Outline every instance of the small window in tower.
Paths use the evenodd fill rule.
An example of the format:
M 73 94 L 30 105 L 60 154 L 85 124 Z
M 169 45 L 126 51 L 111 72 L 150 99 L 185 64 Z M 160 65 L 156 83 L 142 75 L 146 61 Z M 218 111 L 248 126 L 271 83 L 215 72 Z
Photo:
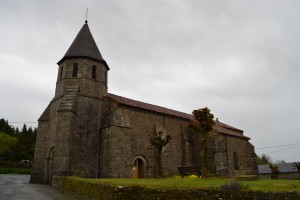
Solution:
M 79 64 L 75 63 L 74 62 L 73 69 L 72 77 L 77 77 L 78 75 L 78 65 Z
M 96 79 L 96 75 L 97 69 L 95 65 L 93 65 L 92 68 L 92 78 L 95 79 Z
M 61 66 L 60 75 L 60 81 L 62 79 L 63 73 L 63 66 Z

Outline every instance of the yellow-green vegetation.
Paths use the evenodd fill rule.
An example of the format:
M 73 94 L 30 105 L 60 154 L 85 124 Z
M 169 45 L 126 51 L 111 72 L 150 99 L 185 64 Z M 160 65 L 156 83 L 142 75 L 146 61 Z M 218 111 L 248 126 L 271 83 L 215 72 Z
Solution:
M 72 176 L 74 177 L 69 177 L 70 179 L 75 180 L 93 183 L 97 183 L 101 184 L 117 186 L 134 186 L 134 185 L 143 187 L 148 188 L 183 188 L 181 189 L 188 188 L 200 188 L 217 187 L 231 180 L 232 179 L 219 179 L 213 178 L 209 179 L 199 178 L 181 178 L 178 176 L 172 178 L 150 179 L 139 179 L 117 178 L 110 178 L 92 179 L 76 177 Z
M 76 177 L 69 177 L 69 179 L 73 180 L 106 185 L 119 186 L 139 186 L 147 188 L 165 188 L 188 189 L 211 188 L 221 188 L 221 186 L 232 181 L 234 179 L 214 178 L 181 178 L 176 176 L 171 178 L 157 179 L 137 179 L 115 178 L 110 178 L 92 179 Z M 284 192 L 295 191 L 300 192 L 300 180 L 286 180 L 280 179 L 276 180 L 266 179 L 259 179 L 251 181 L 237 181 L 245 186 L 250 190 L 273 191 Z
M 74 195 L 78 199 L 91 199 L 112 200 L 135 199 L 151 200 L 156 199 L 184 199 L 189 200 L 236 199 L 251 200 L 259 198 L 263 200 L 274 199 L 281 199 L 285 200 L 296 199 L 300 199 L 300 180 L 266 180 L 244 181 L 239 181 L 230 179 L 210 178 L 185 178 L 181 179 L 176 177 L 163 179 L 111 179 L 90 179 L 75 177 L 63 177 L 53 176 L 53 186 L 61 191 Z
M 248 182 L 248 184 L 252 190 L 256 190 L 271 191 L 275 192 L 276 191 L 295 191 L 300 192 L 300 180 L 295 180 L 277 179 L 261 179 L 259 180 Z

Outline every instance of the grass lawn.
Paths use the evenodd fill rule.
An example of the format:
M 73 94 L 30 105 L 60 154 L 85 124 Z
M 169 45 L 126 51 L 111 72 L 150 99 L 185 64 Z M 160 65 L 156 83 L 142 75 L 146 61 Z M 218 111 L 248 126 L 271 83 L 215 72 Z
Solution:
M 148 188 L 180 188 L 184 189 L 188 188 L 190 189 L 195 188 L 193 189 L 202 188 L 220 188 L 220 186 L 226 183 L 230 183 L 234 179 L 212 178 L 180 178 L 174 177 L 176 178 L 154 179 L 132 179 L 118 178 L 96 179 L 91 179 L 75 177 L 70 177 L 70 179 L 80 181 L 96 183 L 103 184 L 107 184 L 119 186 L 129 186 L 136 185 Z M 250 190 L 275 191 L 296 191 L 300 192 L 300 180 L 286 180 L 280 179 L 276 180 L 266 179 L 257 179 L 259 180 L 247 181 L 237 181 L 240 183 L 249 187 Z

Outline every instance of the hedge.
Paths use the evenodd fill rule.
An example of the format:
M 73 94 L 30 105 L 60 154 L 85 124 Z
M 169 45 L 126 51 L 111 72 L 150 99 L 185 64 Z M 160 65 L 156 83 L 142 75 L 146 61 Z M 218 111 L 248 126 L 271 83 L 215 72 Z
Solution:
M 154 189 L 150 188 L 146 188 L 139 186 L 115 186 L 106 184 L 86 182 L 72 179 L 65 177 L 53 176 L 53 186 L 63 192 L 73 195 L 76 199 L 85 200 L 95 199 L 108 200 L 121 200 L 125 199 L 136 200 L 152 200 L 156 199 L 165 200 L 176 200 L 180 199 L 189 200 L 226 200 L 230 199 L 257 200 L 291 200 L 300 199 L 300 194 L 296 192 L 268 192 L 248 190 L 243 190 L 233 191 L 223 190 L 216 188 L 204 189 L 195 189 L 161 188 Z

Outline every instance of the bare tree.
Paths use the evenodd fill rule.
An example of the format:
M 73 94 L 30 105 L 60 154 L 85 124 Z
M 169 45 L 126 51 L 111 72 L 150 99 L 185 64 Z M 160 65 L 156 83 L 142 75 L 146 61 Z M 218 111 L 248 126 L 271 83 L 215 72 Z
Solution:
M 167 145 L 171 139 L 172 139 L 170 135 L 166 135 L 166 137 L 163 137 L 163 132 L 161 131 L 159 131 L 157 136 L 153 136 L 149 138 L 151 139 L 149 140 L 152 146 L 156 149 L 157 149 L 158 157 L 157 155 L 158 167 L 158 177 L 162 177 L 163 176 L 162 167 L 162 151 L 163 147 Z

